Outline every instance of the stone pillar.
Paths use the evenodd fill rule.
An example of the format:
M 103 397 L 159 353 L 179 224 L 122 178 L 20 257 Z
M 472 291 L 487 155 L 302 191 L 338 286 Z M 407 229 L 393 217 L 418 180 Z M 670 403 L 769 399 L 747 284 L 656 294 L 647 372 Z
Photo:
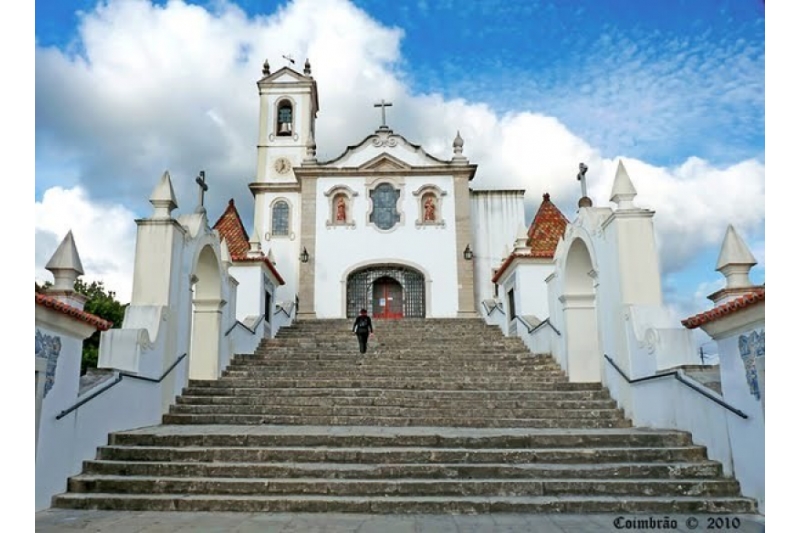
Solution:
M 454 176 L 454 186 L 455 192 L 454 196 L 456 227 L 456 256 L 458 292 L 458 304 L 457 317 L 473 317 L 477 316 L 475 301 L 474 269 L 475 265 L 474 258 L 469 260 L 465 259 L 463 254 L 469 244 L 471 250 L 475 244 L 470 242 L 472 237 L 471 208 L 469 189 L 469 182 L 466 176 Z
M 566 354 L 567 372 L 570 382 L 601 382 L 601 361 L 602 355 L 599 351 L 600 341 L 599 343 L 595 294 L 574 294 L 561 296 L 559 300 L 563 304 L 564 334 L 566 341 Z
M 315 307 L 315 274 L 316 252 L 315 244 L 316 240 L 316 199 L 317 179 L 314 175 L 301 178 L 301 233 L 300 252 L 306 251 L 309 257 L 307 263 L 299 262 L 299 278 L 297 319 L 311 319 L 316 318 Z
M 620 284 L 620 304 L 625 305 L 662 305 L 661 279 L 653 223 L 654 211 L 636 207 L 633 202 L 637 194 L 624 166 L 620 160 L 609 200 L 617 204 L 617 208 L 609 218 L 606 225 L 614 235 L 617 245 L 617 262 Z
M 191 345 L 191 351 L 189 359 L 189 379 L 208 380 L 214 380 L 218 378 L 220 373 L 219 363 L 220 343 L 222 336 L 221 328 L 222 310 L 226 302 L 218 299 L 195 299 L 193 303 L 195 308 L 194 310 Z
M 48 362 L 47 359 L 40 357 L 35 357 L 35 426 L 35 457 L 38 450 L 38 439 L 41 415 L 41 408 L 44 395 L 45 374 Z
M 154 211 L 150 218 L 135 220 L 138 225 L 134 263 L 133 286 L 130 305 L 159 305 L 168 306 L 170 302 L 170 291 L 173 280 L 173 271 L 178 261 L 175 257 L 176 244 L 181 243 L 185 230 L 170 214 L 177 206 L 169 174 L 165 172 L 151 195 L 150 202 L 154 207 Z

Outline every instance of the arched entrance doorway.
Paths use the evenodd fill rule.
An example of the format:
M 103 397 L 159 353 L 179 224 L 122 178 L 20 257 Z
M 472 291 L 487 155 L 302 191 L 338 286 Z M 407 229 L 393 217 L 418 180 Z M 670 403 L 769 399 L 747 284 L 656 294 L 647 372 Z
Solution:
M 601 382 L 601 353 L 597 315 L 595 282 L 596 276 L 590 252 L 585 242 L 579 238 L 572 242 L 566 257 L 564 295 L 560 298 L 563 305 L 565 328 L 567 364 L 570 381 L 581 382 Z
M 195 282 L 192 303 L 193 310 L 191 328 L 191 339 L 189 363 L 189 375 L 190 379 L 212 380 L 217 378 L 220 372 L 219 363 L 219 356 L 222 333 L 222 309 L 226 303 L 222 298 L 222 282 L 218 258 L 211 246 L 207 245 L 200 252 L 192 278 Z
M 347 277 L 346 301 L 347 305 L 346 312 L 349 319 L 358 315 L 360 309 L 365 308 L 375 318 L 425 318 L 425 279 L 423 274 L 411 267 L 386 265 L 362 268 L 352 273 Z

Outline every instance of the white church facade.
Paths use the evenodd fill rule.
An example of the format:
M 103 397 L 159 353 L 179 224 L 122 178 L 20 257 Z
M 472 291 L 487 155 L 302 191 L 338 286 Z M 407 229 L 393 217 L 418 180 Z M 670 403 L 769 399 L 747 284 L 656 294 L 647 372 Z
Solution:
M 314 134 L 319 104 L 316 82 L 307 61 L 303 75 L 287 67 L 271 73 L 266 63 L 259 83 L 260 105 L 256 181 L 249 185 L 256 206 L 251 240 L 270 255 L 286 283 L 277 288 L 276 299 L 282 302 L 297 302 L 298 318 L 352 318 L 363 307 L 376 318 L 477 317 L 477 302 L 492 294 L 491 269 L 501 261 L 503 248 L 512 245 L 518 226 L 524 223 L 523 191 L 472 191 L 469 186 L 478 168 L 463 155 L 464 140 L 454 131 L 453 152 L 449 161 L 434 157 L 387 126 L 385 101 L 380 103 L 383 121 L 377 130 L 330 161 L 318 161 Z

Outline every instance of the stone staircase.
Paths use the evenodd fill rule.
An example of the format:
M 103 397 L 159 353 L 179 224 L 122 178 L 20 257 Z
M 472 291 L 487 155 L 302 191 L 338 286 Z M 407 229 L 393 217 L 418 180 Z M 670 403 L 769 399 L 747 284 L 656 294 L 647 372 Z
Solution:
M 505 338 L 498 328 L 485 325 L 481 319 L 430 319 L 375 322 L 376 337 L 365 357 L 360 355 L 348 320 L 302 321 L 282 330 L 276 339 L 263 342 L 254 355 L 237 355 L 218 381 L 191 381 L 159 426 L 111 434 L 95 460 L 85 462 L 83 472 L 69 480 L 67 493 L 54 497 L 55 507 L 132 510 L 423 513 L 545 512 L 754 513 L 756 503 L 741 496 L 737 481 L 722 477 L 721 465 L 706 458 L 705 447 L 694 445 L 689 434 L 678 431 L 633 428 L 600 384 L 570 383 L 550 356 L 532 355 L 518 338 Z

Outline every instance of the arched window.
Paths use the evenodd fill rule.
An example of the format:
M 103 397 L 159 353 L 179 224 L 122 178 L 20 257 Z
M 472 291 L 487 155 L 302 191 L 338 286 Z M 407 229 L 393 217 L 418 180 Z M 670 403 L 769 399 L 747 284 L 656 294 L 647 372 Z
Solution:
M 291 102 L 287 100 L 283 100 L 278 104 L 277 115 L 277 136 L 291 136 L 293 132 L 293 110 Z
M 271 232 L 273 236 L 285 236 L 289 235 L 289 206 L 287 202 L 283 200 L 276 201 L 272 208 L 272 230 Z

